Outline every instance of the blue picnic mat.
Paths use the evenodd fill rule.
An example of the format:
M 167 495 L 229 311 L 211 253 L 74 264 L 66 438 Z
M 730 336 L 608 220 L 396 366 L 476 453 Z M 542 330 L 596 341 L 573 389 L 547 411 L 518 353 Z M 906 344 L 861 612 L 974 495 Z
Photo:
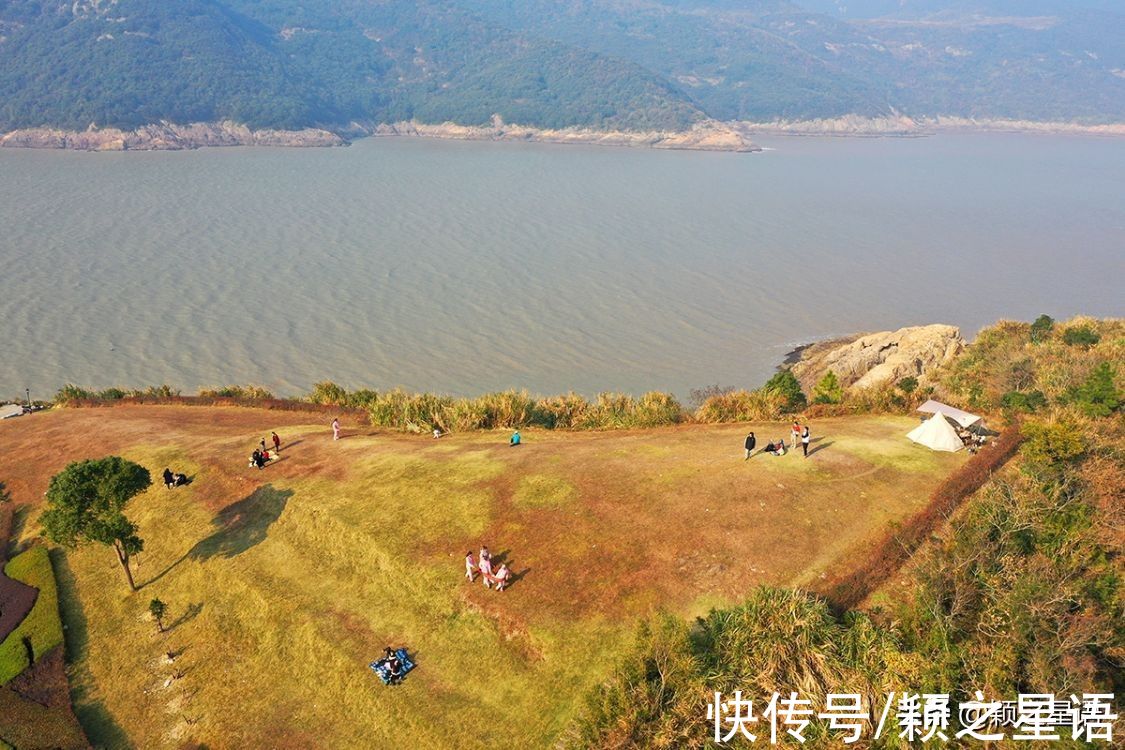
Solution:
M 391 678 L 390 671 L 382 659 L 370 662 L 369 667 L 379 676 L 383 683 L 387 685 L 391 684 Z M 395 650 L 395 654 L 401 664 L 401 673 L 399 679 L 400 680 L 416 666 L 409 658 L 405 647 Z

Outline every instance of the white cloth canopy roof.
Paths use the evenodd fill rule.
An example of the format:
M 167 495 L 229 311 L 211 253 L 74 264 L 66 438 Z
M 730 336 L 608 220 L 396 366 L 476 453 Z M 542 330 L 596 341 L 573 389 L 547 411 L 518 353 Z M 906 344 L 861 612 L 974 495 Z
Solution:
M 928 400 L 917 409 L 918 412 L 929 413 L 941 413 L 948 418 L 953 420 L 962 427 L 967 429 L 980 422 L 982 417 L 933 400 Z
M 23 407 L 19 404 L 11 404 L 9 405 L 0 405 L 0 419 L 5 419 L 11 417 L 18 416 L 23 413 Z
M 910 440 L 935 450 L 955 452 L 963 448 L 963 443 L 952 426 L 947 420 L 943 412 L 939 409 L 931 418 L 923 422 L 912 430 L 907 436 Z

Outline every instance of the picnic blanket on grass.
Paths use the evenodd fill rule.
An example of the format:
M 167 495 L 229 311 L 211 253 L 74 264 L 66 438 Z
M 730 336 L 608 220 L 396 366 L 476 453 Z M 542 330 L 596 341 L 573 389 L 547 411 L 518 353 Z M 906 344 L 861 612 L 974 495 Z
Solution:
M 385 685 L 391 685 L 391 679 L 390 670 L 381 658 L 370 663 L 369 667 L 377 674 Z M 400 648 L 395 651 L 396 656 L 400 662 L 401 668 L 400 680 L 416 666 L 409 658 L 405 648 Z

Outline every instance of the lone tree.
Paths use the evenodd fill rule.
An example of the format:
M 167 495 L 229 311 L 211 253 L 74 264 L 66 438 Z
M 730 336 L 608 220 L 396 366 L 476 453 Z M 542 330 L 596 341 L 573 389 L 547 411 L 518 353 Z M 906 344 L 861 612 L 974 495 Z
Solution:
M 163 618 L 166 612 L 166 604 L 157 598 L 155 598 L 150 601 L 148 609 L 150 614 L 157 624 L 159 632 L 163 633 L 165 630 L 163 623 Z
M 1042 314 L 1030 325 L 1030 340 L 1034 343 L 1041 343 L 1047 340 L 1050 336 L 1054 326 L 1055 322 L 1049 315 Z
M 842 402 L 844 397 L 843 387 L 840 383 L 838 378 L 832 370 L 828 370 L 814 388 L 814 403 L 821 404 L 838 404 Z
M 123 508 L 133 497 L 147 489 L 151 484 L 150 474 L 144 467 L 119 457 L 108 457 L 103 459 L 74 462 L 52 478 L 47 491 L 48 508 L 40 518 L 46 537 L 57 544 L 72 548 L 83 542 L 94 542 L 113 547 L 132 591 L 136 589 L 129 563 L 130 557 L 142 551 L 144 542 L 137 534 L 137 527 L 123 514 Z
M 775 374 L 763 387 L 763 391 L 777 394 L 784 398 L 784 407 L 789 411 L 795 411 L 804 408 L 807 402 L 799 382 L 790 370 L 786 369 Z

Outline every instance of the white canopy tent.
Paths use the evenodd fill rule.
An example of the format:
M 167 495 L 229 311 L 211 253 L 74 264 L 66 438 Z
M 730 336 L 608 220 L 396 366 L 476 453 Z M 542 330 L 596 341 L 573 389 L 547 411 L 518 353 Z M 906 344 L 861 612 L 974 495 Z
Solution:
M 907 436 L 912 441 L 935 450 L 954 452 L 960 450 L 963 446 L 962 441 L 941 410 L 938 410 L 933 416 L 913 429 Z
M 982 417 L 953 407 L 934 400 L 928 400 L 917 409 L 918 412 L 935 414 L 940 413 L 952 420 L 965 429 L 981 424 Z
M 0 419 L 6 419 L 12 417 L 23 415 L 23 406 L 19 404 L 0 405 Z

